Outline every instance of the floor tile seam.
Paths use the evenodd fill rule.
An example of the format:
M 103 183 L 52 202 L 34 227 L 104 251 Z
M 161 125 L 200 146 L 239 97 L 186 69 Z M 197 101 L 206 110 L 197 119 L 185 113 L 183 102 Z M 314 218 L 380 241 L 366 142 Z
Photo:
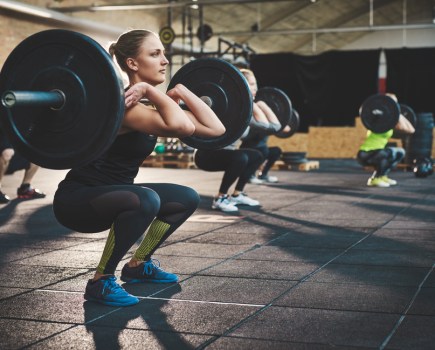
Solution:
M 203 300 L 184 299 L 172 298 L 154 297 L 150 295 L 148 296 L 136 296 L 141 300 L 150 300 L 169 301 L 185 303 L 196 303 L 200 304 L 221 305 L 240 306 L 257 308 L 265 306 L 265 304 L 238 303 L 234 302 L 215 301 Z M 83 292 L 79 291 L 54 290 L 46 289 L 38 289 L 34 291 L 36 292 L 49 293 L 53 293 L 79 295 L 83 294 Z M 121 308 L 119 309 L 126 310 Z
M 48 291 L 54 291 L 49 289 L 43 289 L 54 285 L 55 285 L 59 283 L 74 279 L 83 275 L 85 275 L 89 273 L 92 269 L 88 269 L 88 271 L 81 273 L 75 275 L 59 281 L 59 280 L 52 283 L 50 283 L 46 285 L 34 288 L 29 288 L 22 292 L 23 293 L 16 294 L 0 299 L 0 302 L 11 299 L 37 291 L 43 291 L 41 290 Z M 18 287 L 17 287 L 0 286 L 0 287 L 9 288 L 20 288 Z
M 246 337 L 239 335 L 227 335 L 220 338 L 226 338 L 244 340 L 252 339 L 250 340 L 269 341 L 275 343 L 301 345 L 317 346 L 321 346 L 331 348 L 331 343 L 307 342 L 298 341 L 292 340 L 275 339 L 256 337 L 251 337 L 253 336 Z M 346 346 L 346 349 L 353 350 L 351 349 L 362 350 L 373 350 L 373 347 L 355 346 Z M 194 349 L 197 350 L 204 349 L 203 344 L 199 345 L 201 346 Z M 290 345 L 287 349 L 293 349 Z M 209 345 L 211 344 L 206 344 Z
M 228 258 L 222 259 L 218 262 L 209 266 L 206 267 L 191 274 L 186 278 L 181 281 L 184 281 L 188 280 L 198 275 L 203 272 L 225 263 L 229 261 L 233 260 L 238 256 L 247 252 L 252 251 L 258 248 L 257 245 L 255 245 L 251 247 L 242 252 L 236 254 Z M 173 286 L 169 286 L 165 288 L 150 295 L 151 297 L 172 287 Z
M 194 277 L 209 277 L 213 278 L 232 279 L 239 279 L 257 281 L 283 282 L 298 282 L 301 280 L 298 278 L 274 278 L 270 277 L 266 278 L 249 276 L 243 276 L 235 275 L 231 276 L 227 275 L 211 274 L 207 274 L 202 272 L 200 273 L 195 273 L 195 276 L 191 275 L 185 279 L 179 281 L 183 282 L 188 280 Z
M 187 299 L 167 298 L 163 298 L 148 296 L 143 296 L 145 297 L 140 296 L 139 299 L 144 300 L 170 301 L 172 302 L 191 303 L 199 304 L 214 305 L 236 306 L 249 307 L 256 308 L 260 308 L 265 306 L 265 304 L 259 304 L 243 303 L 229 302 L 219 301 L 199 300 Z
M 91 267 L 92 266 L 73 266 L 69 265 L 67 266 L 51 265 L 39 264 L 35 264 L 31 266 L 42 268 L 53 268 L 72 269 L 88 269 L 86 270 L 94 269 L 95 271 L 95 266 Z M 19 263 L 16 261 L 12 262 L 16 265 L 21 266 L 27 266 L 30 264 L 23 262 L 24 263 Z M 21 259 L 20 261 L 27 259 L 26 257 L 25 259 Z M 34 258 L 34 257 L 35 256 L 31 257 Z
M 313 280 L 311 281 L 304 281 L 304 283 L 313 284 L 334 285 L 344 285 L 342 286 L 349 285 L 353 286 L 382 287 L 390 287 L 406 289 L 415 289 L 416 285 L 405 285 L 385 284 L 373 282 L 348 282 L 326 281 L 317 281 Z M 435 289 L 435 285 L 434 287 L 423 287 L 422 289 L 428 288 L 432 288 Z
M 435 263 L 434 263 L 431 268 L 424 277 L 418 286 L 416 291 L 406 307 L 405 308 L 401 315 L 401 316 L 394 326 L 391 331 L 384 340 L 379 348 L 379 350 L 383 350 L 388 344 L 402 323 L 406 317 L 409 311 L 413 305 L 421 290 L 424 284 L 429 277 L 431 273 L 435 270 Z
M 154 333 L 154 332 L 172 334 L 187 335 L 191 335 L 196 336 L 194 335 L 207 336 L 213 336 L 216 334 L 210 333 L 200 333 L 192 331 L 190 331 L 170 330 L 161 328 L 161 329 L 146 328 L 142 328 L 132 325 L 126 325 L 121 328 L 120 326 L 115 326 L 103 323 L 103 324 L 92 325 L 84 324 L 79 324 L 77 325 L 78 327 L 83 326 L 88 326 L 96 328 L 108 329 L 119 330 L 128 330 L 145 332 Z
M 51 320 L 44 320 L 31 318 L 25 317 L 2 316 L 1 317 L 0 315 L 0 319 L 18 321 L 27 321 L 31 322 L 48 324 L 52 324 L 69 325 L 73 327 L 79 325 L 83 325 L 76 322 L 61 321 Z
M 319 264 L 325 262 L 326 259 L 322 259 L 322 261 L 312 260 L 303 260 L 299 259 L 291 260 L 279 259 L 255 258 L 251 258 L 241 257 L 243 258 L 239 258 L 233 259 L 237 261 L 250 262 L 254 261 L 268 263 L 266 262 L 288 263 L 292 263 L 311 264 Z
M 67 325 L 67 324 L 71 325 L 71 326 L 67 328 L 56 332 L 46 337 L 33 342 L 22 347 L 21 348 L 21 349 L 25 349 L 36 345 L 40 343 L 44 342 L 49 339 L 57 336 L 61 334 L 79 326 L 78 324 L 63 323 L 48 321 L 43 321 L 39 320 L 34 322 L 43 323 L 48 323 L 63 324 Z M 24 319 L 20 319 L 18 320 L 22 320 Z
M 398 252 L 421 253 L 422 248 L 418 247 L 417 248 L 403 249 L 389 248 L 391 249 L 376 249 L 376 247 L 368 247 L 366 248 L 356 247 L 355 250 L 370 251 L 382 251 L 394 253 Z M 407 241 L 402 240 L 403 244 L 408 244 L 416 242 L 416 241 L 414 240 L 405 240 Z M 434 243 L 435 245 L 435 241 L 429 240 L 420 241 L 417 241 L 417 242 L 424 243 Z M 396 244 L 398 240 L 394 240 Z M 435 253 L 435 249 L 433 253 L 434 255 Z M 433 252 L 429 252 L 427 253 L 431 253 Z
M 68 328 L 54 333 L 44 338 L 38 340 L 26 345 L 20 349 L 26 349 L 30 347 L 32 347 L 36 345 L 44 342 L 61 334 L 71 330 L 72 329 L 76 328 L 80 325 L 76 324 Z
M 396 268 L 401 269 L 405 268 L 426 269 L 431 267 L 433 265 L 423 265 L 425 266 L 420 265 L 416 266 L 417 265 L 398 265 L 378 264 L 359 263 L 355 263 L 335 262 L 331 262 L 332 267 L 333 266 L 339 265 L 346 266 L 356 266 L 365 267 L 392 268 Z
M 230 223 L 232 224 L 225 225 L 225 226 L 199 233 L 193 236 L 184 238 L 176 241 L 167 242 L 166 244 L 161 246 L 161 248 L 172 245 L 178 243 L 182 243 L 195 238 L 200 237 L 207 234 L 223 228 L 227 228 L 227 227 L 232 225 L 235 223 Z M 175 234 L 176 234 L 176 232 L 172 233 Z
M 29 258 L 33 258 L 39 256 L 41 256 L 45 254 L 49 254 L 54 252 L 63 251 L 67 251 L 76 252 L 78 251 L 83 252 L 83 250 L 68 250 L 69 247 L 60 247 L 62 248 L 51 249 L 47 249 L 47 251 L 36 254 L 29 257 L 28 257 L 17 259 L 18 260 L 21 261 L 25 260 Z M 9 262 L 15 262 L 16 260 L 13 260 Z M 88 252 L 92 252 L 94 251 L 90 251 Z M 40 248 L 43 249 L 45 248 Z M 99 250 L 98 252 L 100 252 Z M 21 263 L 20 265 L 22 265 Z
M 367 314 L 384 315 L 388 315 L 399 316 L 402 314 L 399 312 L 380 311 L 374 310 L 364 310 L 337 308 L 312 307 L 297 306 L 289 305 L 284 305 L 274 304 L 270 307 L 286 309 L 305 310 L 310 310 L 338 312 L 345 312 L 354 313 Z
M 21 249 L 44 249 L 45 251 L 44 253 L 40 253 L 42 254 L 49 253 L 62 250 L 66 250 L 69 248 L 74 246 L 74 245 L 66 247 L 52 248 L 39 247 L 35 247 L 24 245 L 15 245 L 11 247 L 14 247 Z M 4 245 L 1 247 L 10 247 L 12 246 L 10 245 Z

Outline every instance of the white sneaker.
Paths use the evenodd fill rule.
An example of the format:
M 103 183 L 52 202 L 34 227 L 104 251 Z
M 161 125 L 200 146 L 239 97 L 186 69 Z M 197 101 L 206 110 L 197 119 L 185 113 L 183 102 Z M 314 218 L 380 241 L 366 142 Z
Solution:
M 276 176 L 272 176 L 268 175 L 267 176 L 263 178 L 264 177 L 260 177 L 260 180 L 264 181 L 268 183 L 276 183 L 278 182 L 278 178 Z
M 249 197 L 246 194 L 242 193 L 241 193 L 237 196 L 231 196 L 231 203 L 235 205 L 243 205 L 254 206 L 258 206 L 260 205 L 259 201 L 253 199 Z
M 381 177 L 382 181 L 386 182 L 387 183 L 391 186 L 397 185 L 397 181 L 393 179 L 392 179 L 385 175 Z
M 254 184 L 263 184 L 264 182 L 263 180 L 258 178 L 254 176 L 249 179 L 249 183 Z
M 233 212 L 238 211 L 238 209 L 230 200 L 228 195 L 224 195 L 217 198 L 214 198 L 212 205 L 212 209 L 218 209 L 224 212 Z

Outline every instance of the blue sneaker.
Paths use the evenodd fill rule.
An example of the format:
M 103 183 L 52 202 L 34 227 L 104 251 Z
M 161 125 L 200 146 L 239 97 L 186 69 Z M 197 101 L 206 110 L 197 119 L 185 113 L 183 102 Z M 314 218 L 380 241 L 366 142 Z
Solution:
M 127 263 L 124 266 L 121 273 L 121 280 L 127 283 L 141 283 L 145 282 L 162 283 L 171 283 L 178 282 L 178 276 L 175 274 L 169 273 L 160 268 L 160 264 L 158 260 L 152 259 L 142 263 L 136 267 L 129 267 Z
M 108 275 L 102 277 L 96 281 L 89 280 L 87 284 L 84 296 L 86 300 L 92 301 L 111 306 L 128 306 L 136 304 L 140 301 L 138 298 L 130 294 L 121 287 L 116 281 L 116 277 L 112 275 Z

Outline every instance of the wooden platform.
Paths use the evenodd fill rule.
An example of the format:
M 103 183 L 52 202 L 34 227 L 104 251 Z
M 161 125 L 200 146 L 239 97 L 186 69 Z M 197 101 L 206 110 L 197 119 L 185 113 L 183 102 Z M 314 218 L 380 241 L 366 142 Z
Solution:
M 276 161 L 272 169 L 277 170 L 286 170 L 307 171 L 311 171 L 309 170 L 319 169 L 320 164 L 319 161 L 308 161 L 304 163 L 296 164 L 290 164 L 283 162 L 285 161 L 278 160 L 280 161 Z
M 180 154 L 172 153 L 167 153 L 165 154 L 151 154 L 142 164 L 143 167 L 168 168 L 178 168 L 189 169 L 196 168 L 193 158 L 193 153 L 178 153 Z

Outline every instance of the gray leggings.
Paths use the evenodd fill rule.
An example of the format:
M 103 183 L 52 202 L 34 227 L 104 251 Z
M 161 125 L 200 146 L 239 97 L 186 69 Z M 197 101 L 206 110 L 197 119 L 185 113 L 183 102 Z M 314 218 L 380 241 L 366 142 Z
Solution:
M 375 170 L 373 176 L 378 177 L 386 175 L 393 169 L 395 168 L 400 161 L 404 158 L 405 154 L 405 149 L 398 147 L 388 147 L 378 150 L 368 151 L 368 152 L 360 150 L 357 155 L 357 159 L 360 164 L 364 166 L 374 166 Z

